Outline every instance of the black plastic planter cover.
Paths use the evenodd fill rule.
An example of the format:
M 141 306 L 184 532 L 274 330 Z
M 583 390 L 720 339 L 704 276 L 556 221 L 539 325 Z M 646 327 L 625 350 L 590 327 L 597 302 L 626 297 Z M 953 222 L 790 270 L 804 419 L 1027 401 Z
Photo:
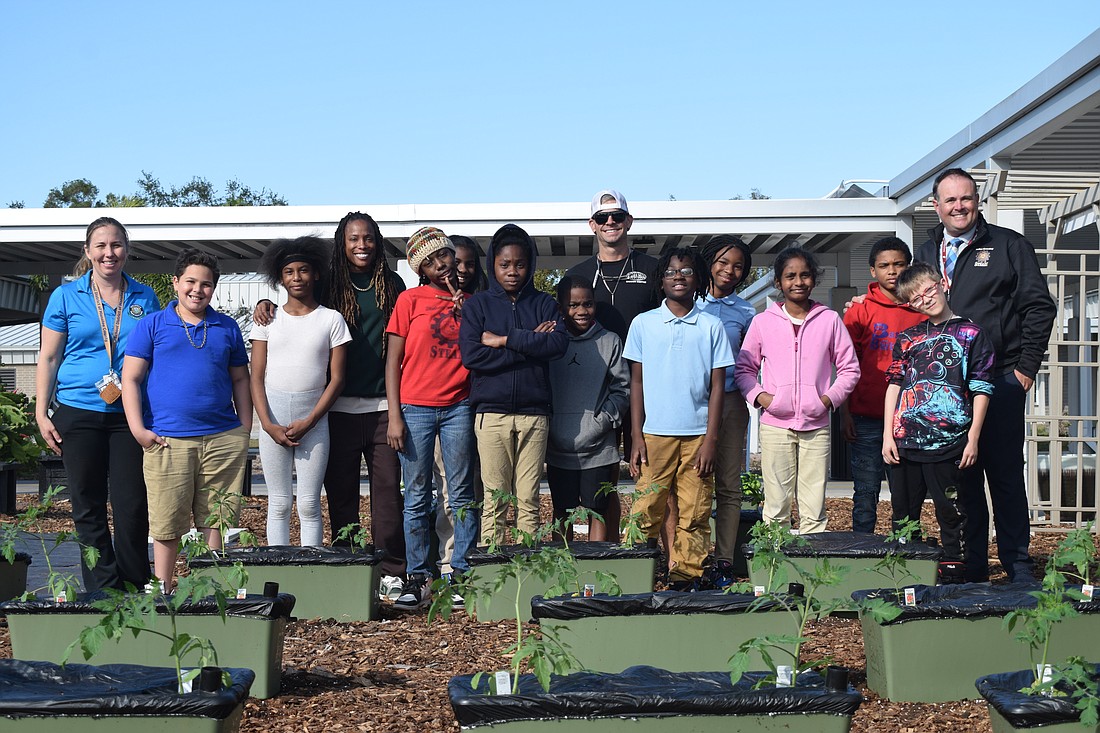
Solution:
M 751 686 L 768 673 L 748 673 L 734 686 L 726 672 L 696 672 L 678 673 L 647 666 L 634 666 L 619 674 L 584 672 L 551 677 L 551 693 L 544 693 L 533 675 L 521 676 L 518 695 L 489 695 L 488 675 L 483 676 L 476 692 L 470 687 L 471 675 L 453 677 L 448 686 L 448 693 L 458 722 L 464 726 L 533 719 L 575 717 L 659 717 L 680 715 L 779 714 L 821 713 L 852 716 L 864 699 L 851 688 L 844 692 L 827 692 L 821 676 L 811 672 L 799 674 L 797 688 L 768 688 L 753 690 Z
M 72 664 L 63 667 L 47 662 L 2 659 L 0 663 L 0 716 L 47 715 L 180 715 L 221 719 L 227 717 L 247 696 L 255 676 L 251 669 L 227 668 L 234 684 L 217 692 L 195 692 L 182 695 L 177 694 L 177 681 L 174 669 L 121 664 L 99 666 Z
M 945 618 L 977 618 L 991 616 L 1001 616 L 1013 610 L 1036 607 L 1037 599 L 1029 593 L 1042 590 L 1037 582 L 991 585 L 977 583 L 936 586 L 914 585 L 917 606 L 905 606 L 891 589 L 862 590 L 852 593 L 852 598 L 857 601 L 879 598 L 898 605 L 901 615 L 889 623 L 893 624 L 920 619 Z M 1075 609 L 1082 614 L 1100 613 L 1100 599 L 1093 601 L 1073 602 Z
M 226 602 L 226 616 L 273 618 L 289 618 L 294 607 L 296 599 L 292 594 L 280 593 L 275 597 L 268 597 L 258 594 L 250 594 L 244 599 L 229 598 Z M 95 601 L 104 599 L 106 595 L 100 591 L 81 595 L 73 601 L 59 604 L 52 601 L 41 600 L 25 601 L 8 601 L 0 604 L 0 615 L 13 614 L 52 614 L 103 613 L 93 605 Z M 207 597 L 196 602 L 188 603 L 181 607 L 180 613 L 188 615 L 219 615 L 219 610 L 214 597 Z M 158 611 L 167 612 L 162 602 L 158 603 Z
M 377 565 L 387 556 L 384 550 L 337 547 L 266 546 L 251 548 L 235 548 L 217 553 L 217 559 L 210 555 L 194 558 L 187 562 L 190 567 L 202 568 L 239 561 L 246 566 L 321 565 Z
M 805 545 L 798 543 L 785 546 L 782 551 L 789 557 L 813 557 L 817 556 L 883 558 L 889 553 L 895 553 L 907 559 L 938 560 L 942 555 L 942 548 L 918 542 L 900 543 L 896 541 L 889 541 L 881 535 L 851 532 L 824 532 L 800 536 L 809 543 Z M 747 543 L 742 546 L 742 551 L 746 558 L 751 559 L 755 553 L 753 544 Z
M 975 684 L 982 697 L 1010 723 L 1016 728 L 1030 728 L 1065 723 L 1079 722 L 1081 711 L 1076 708 L 1073 697 L 1050 697 L 1043 695 L 1029 695 L 1018 691 L 1033 684 L 1035 680 L 1034 670 L 1019 671 L 989 675 L 979 678 Z M 1100 680 L 1100 665 L 1093 671 L 1092 680 Z
M 630 548 L 626 548 L 617 543 L 607 542 L 571 542 L 568 546 L 574 557 L 579 560 L 602 559 L 621 559 L 658 558 L 661 551 L 641 546 Z M 471 566 L 508 563 L 515 555 L 531 555 L 543 548 L 561 548 L 565 544 L 561 542 L 551 542 L 534 546 L 520 545 L 512 545 L 500 547 L 497 552 L 472 552 L 466 557 Z
M 781 607 L 775 601 L 744 594 L 726 593 L 722 591 L 705 591 L 689 593 L 665 591 L 620 596 L 598 595 L 587 597 L 570 595 L 548 598 L 537 596 L 531 600 L 533 618 L 564 620 L 593 617 L 719 613 L 735 614 L 747 612 L 756 603 L 753 610 L 766 611 Z

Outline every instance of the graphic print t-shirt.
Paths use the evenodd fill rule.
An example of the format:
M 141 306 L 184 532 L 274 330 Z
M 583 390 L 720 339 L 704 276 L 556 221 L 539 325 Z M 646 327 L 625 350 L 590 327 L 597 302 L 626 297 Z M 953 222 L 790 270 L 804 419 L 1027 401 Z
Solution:
M 420 406 L 443 407 L 456 404 L 469 396 L 469 373 L 462 363 L 458 347 L 459 319 L 453 312 L 453 303 L 448 299 L 441 299 L 443 292 L 430 286 L 422 286 L 402 292 L 398 297 L 386 331 L 406 339 L 401 378 L 401 402 Z
M 894 348 L 894 360 L 887 372 L 888 383 L 902 386 L 892 428 L 900 455 L 909 460 L 920 462 L 936 462 L 957 456 L 963 451 L 972 417 L 973 394 L 992 394 L 991 378 L 994 359 L 993 345 L 978 325 L 957 316 L 938 326 L 927 322 L 907 329 L 898 335 Z

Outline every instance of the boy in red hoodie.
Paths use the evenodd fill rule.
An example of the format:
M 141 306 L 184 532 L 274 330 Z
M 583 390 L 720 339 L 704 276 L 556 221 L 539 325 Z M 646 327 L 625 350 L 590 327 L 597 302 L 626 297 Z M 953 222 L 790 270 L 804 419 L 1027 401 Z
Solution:
M 846 311 L 843 320 L 854 344 L 860 365 L 860 378 L 851 396 L 843 408 L 844 437 L 850 443 L 851 469 L 854 486 L 852 522 L 854 532 L 874 533 L 881 483 L 886 472 L 882 455 L 883 411 L 887 382 L 885 373 L 891 362 L 895 340 L 898 333 L 925 320 L 925 316 L 912 310 L 900 300 L 897 290 L 897 278 L 911 263 L 912 255 L 907 245 L 898 237 L 886 237 L 875 243 L 870 251 L 869 264 L 874 281 L 869 283 L 866 297 Z

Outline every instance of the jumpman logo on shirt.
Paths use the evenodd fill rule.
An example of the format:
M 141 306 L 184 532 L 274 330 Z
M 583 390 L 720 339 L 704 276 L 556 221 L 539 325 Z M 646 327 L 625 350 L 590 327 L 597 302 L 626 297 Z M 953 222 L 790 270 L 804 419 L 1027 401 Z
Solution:
M 580 362 L 577 359 L 577 355 L 573 353 L 571 361 L 566 365 L 572 366 L 570 365 L 574 365 L 581 366 Z

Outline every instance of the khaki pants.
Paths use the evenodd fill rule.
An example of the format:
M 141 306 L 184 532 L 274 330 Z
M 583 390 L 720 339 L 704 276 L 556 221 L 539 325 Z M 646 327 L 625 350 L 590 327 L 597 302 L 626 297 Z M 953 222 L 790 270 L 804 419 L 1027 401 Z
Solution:
M 679 513 L 675 536 L 670 551 L 670 580 L 691 580 L 702 576 L 702 562 L 706 558 L 710 537 L 709 521 L 714 489 L 713 477 L 701 478 L 693 465 L 705 436 L 661 436 L 645 434 L 647 461 L 637 482 L 638 491 L 631 512 L 641 514 L 641 529 L 651 538 L 658 537 L 670 491 L 676 496 Z
M 549 417 L 540 415 L 480 413 L 475 417 L 475 432 L 481 464 L 481 474 L 484 487 L 484 496 L 481 525 L 481 544 L 508 544 L 510 540 L 504 519 L 508 502 L 494 500 L 494 492 L 506 492 L 517 497 L 517 530 L 534 535 L 539 524 L 539 484 L 541 480 L 548 436 Z
M 748 406 L 739 392 L 726 392 L 723 404 L 723 413 L 718 435 L 714 482 L 716 507 L 715 528 L 715 558 L 732 562 L 736 552 L 736 538 L 739 525 L 742 498 L 741 487 L 741 474 L 744 468 L 745 440 L 749 418 Z
M 167 447 L 155 443 L 144 451 L 143 465 L 148 497 L 150 536 L 159 541 L 173 541 L 189 531 L 192 517 L 197 528 L 218 528 L 221 523 L 233 527 L 239 514 L 240 497 L 245 471 L 250 433 L 240 426 L 227 431 L 211 435 L 190 437 L 164 437 Z M 214 503 L 216 492 L 225 492 L 221 504 Z
M 790 528 L 792 496 L 799 503 L 799 534 L 822 532 L 826 530 L 825 493 L 830 446 L 829 428 L 801 431 L 780 428 L 760 423 L 760 436 L 763 487 L 765 499 L 762 515 L 765 522 L 778 522 Z

